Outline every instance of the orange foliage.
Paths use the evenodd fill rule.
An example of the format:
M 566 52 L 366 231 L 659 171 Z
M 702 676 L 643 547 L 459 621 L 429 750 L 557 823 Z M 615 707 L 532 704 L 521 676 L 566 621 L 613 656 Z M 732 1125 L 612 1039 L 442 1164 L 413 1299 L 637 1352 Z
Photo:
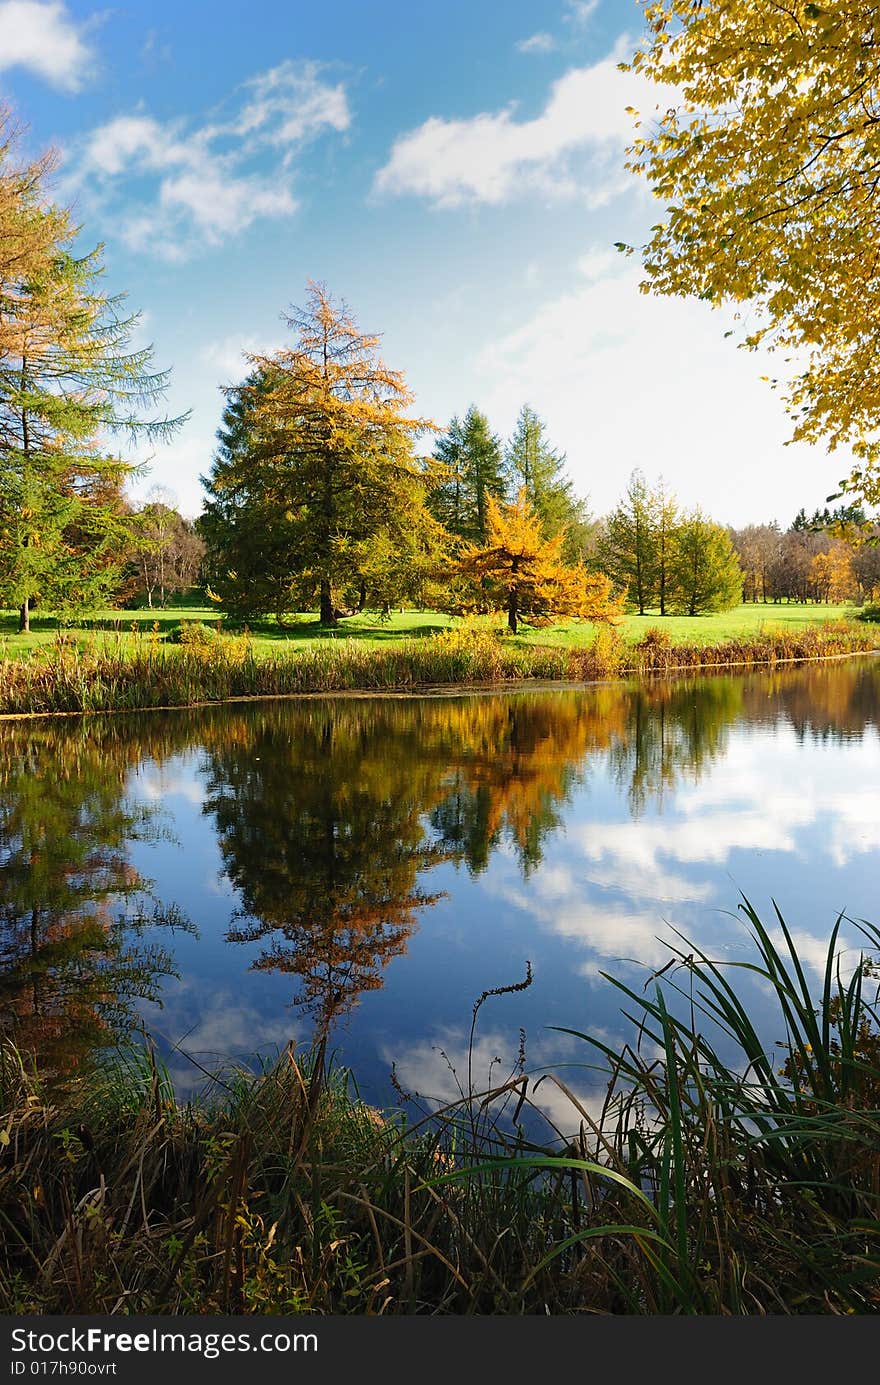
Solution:
M 601 573 L 589 572 L 582 563 L 567 565 L 563 559 L 564 531 L 550 540 L 542 537 L 540 520 L 531 507 L 523 487 L 513 505 L 506 505 L 489 496 L 487 516 L 488 537 L 485 546 L 466 545 L 453 572 L 463 581 L 455 595 L 454 605 L 459 611 L 487 609 L 506 612 L 510 630 L 515 634 L 521 619 L 538 626 L 550 624 L 562 615 L 598 622 L 615 622 L 622 613 L 622 602 L 613 596 L 611 581 Z

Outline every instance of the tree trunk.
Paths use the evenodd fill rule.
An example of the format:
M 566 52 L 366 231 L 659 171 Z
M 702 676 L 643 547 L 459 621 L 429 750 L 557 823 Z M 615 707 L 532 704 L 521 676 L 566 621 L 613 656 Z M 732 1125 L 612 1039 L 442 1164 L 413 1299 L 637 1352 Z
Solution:
M 513 634 L 517 634 L 518 624 L 517 595 L 517 590 L 514 586 L 509 592 L 508 599 L 508 625 L 510 630 Z
M 337 623 L 334 610 L 331 585 L 329 581 L 322 580 L 320 586 L 320 624 L 334 627 Z
M 366 586 L 364 581 L 361 581 L 359 591 L 357 610 L 358 613 L 363 612 L 366 604 Z
M 20 607 L 19 618 L 19 633 L 29 633 L 30 629 L 30 598 L 26 598 Z

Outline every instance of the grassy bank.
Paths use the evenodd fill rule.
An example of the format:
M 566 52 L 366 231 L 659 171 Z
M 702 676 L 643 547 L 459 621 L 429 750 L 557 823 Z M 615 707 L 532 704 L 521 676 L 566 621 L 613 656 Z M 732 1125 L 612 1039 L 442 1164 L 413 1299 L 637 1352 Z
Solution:
M 627 643 L 637 643 L 650 627 L 660 625 L 675 643 L 714 644 L 724 640 L 757 637 L 774 628 L 794 632 L 811 625 L 854 618 L 857 613 L 851 606 L 815 604 L 749 604 L 721 613 L 692 617 L 627 614 L 622 620 L 618 631 Z M 377 647 L 420 639 L 460 626 L 456 619 L 434 610 L 395 611 L 385 620 L 370 612 L 342 620 L 335 630 L 318 625 L 316 612 L 294 617 L 282 627 L 273 618 L 254 622 L 249 631 L 257 655 L 342 640 Z M 218 627 L 227 621 L 215 605 L 204 605 L 197 596 L 162 609 L 95 610 L 62 633 L 84 650 L 106 635 L 121 647 L 135 647 L 145 635 L 159 642 L 173 641 L 182 624 L 196 622 Z M 57 620 L 34 613 L 31 632 L 19 635 L 17 612 L 0 610 L 0 658 L 26 657 L 51 648 L 61 628 Z M 564 621 L 545 629 L 521 629 L 516 644 L 579 648 L 588 646 L 596 636 L 596 627 L 584 622 Z M 478 627 L 498 628 L 499 618 L 484 617 L 472 622 Z
M 780 1047 L 765 1053 L 733 986 L 736 964 L 717 964 L 686 942 L 644 991 L 619 986 L 636 1025 L 632 1043 L 617 1053 L 585 1035 L 585 1064 L 601 1094 L 590 1109 L 552 1076 L 571 1108 L 542 1139 L 524 1137 L 520 1112 L 541 1100 L 539 1085 L 517 1065 L 490 1093 L 476 1092 L 414 1124 L 361 1106 L 341 1073 L 327 1076 L 320 1050 L 302 1064 L 290 1053 L 263 1075 L 227 1074 L 211 1099 L 179 1106 L 161 1069 L 145 1052 L 114 1060 L 83 1076 L 54 1101 L 8 1046 L 0 1062 L 0 1310 L 9 1313 L 673 1313 L 868 1313 L 880 1310 L 878 1151 L 880 1147 L 880 1031 L 871 963 L 854 958 L 851 973 L 839 970 L 837 927 L 830 936 L 825 974 L 811 989 L 784 921 L 774 920 L 772 934 L 745 905 L 753 948 L 742 964 L 777 999 Z M 725 1063 L 714 1048 L 710 1020 L 721 1020 L 736 1056 Z M 860 930 L 869 952 L 880 946 L 880 931 L 866 925 Z
M 90 711 L 184 705 L 241 697 L 353 691 L 402 692 L 441 686 L 501 684 L 516 680 L 579 681 L 727 668 L 743 668 L 868 652 L 880 646 L 880 628 L 851 621 L 766 631 L 762 634 L 707 644 L 674 642 L 663 628 L 650 628 L 638 642 L 628 643 L 616 630 L 600 630 L 589 645 L 578 647 L 530 644 L 505 638 L 494 630 L 467 628 L 443 631 L 431 637 L 377 647 L 352 641 L 332 641 L 261 655 L 249 635 L 223 635 L 194 623 L 176 646 L 147 635 L 132 644 L 104 638 L 83 649 L 62 634 L 49 649 L 28 659 L 0 660 L 0 714 L 18 714 Z

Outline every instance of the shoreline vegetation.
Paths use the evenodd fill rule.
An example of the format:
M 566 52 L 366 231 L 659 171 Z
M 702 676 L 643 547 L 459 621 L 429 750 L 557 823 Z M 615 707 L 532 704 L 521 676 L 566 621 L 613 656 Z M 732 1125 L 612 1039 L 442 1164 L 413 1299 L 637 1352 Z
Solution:
M 152 1048 L 131 1047 L 94 1061 L 53 1091 L 12 1046 L 0 1046 L 0 1216 L 0 1309 L 6 1313 L 631 1314 L 853 1314 L 880 1310 L 877 1167 L 880 1061 L 876 963 L 880 929 L 838 918 L 811 986 L 792 931 L 779 912 L 767 926 L 746 900 L 741 906 L 750 946 L 741 960 L 715 961 L 680 936 L 667 964 L 633 989 L 610 976 L 633 1026 L 632 1040 L 618 1049 L 577 1030 L 565 1030 L 583 1050 L 583 1062 L 567 1065 L 566 1079 L 528 1072 L 523 1041 L 510 1069 L 491 1072 L 484 1090 L 470 1064 L 461 1099 L 445 1106 L 398 1091 L 400 1107 L 385 1112 L 362 1104 L 349 1074 L 327 1065 L 328 1033 L 299 1057 L 292 1046 L 265 1070 L 217 1072 L 208 1091 L 181 1104 Z M 776 1003 L 779 1042 L 762 1048 L 736 979 L 765 987 Z M 483 992 L 472 1009 L 471 1052 L 481 1010 L 530 984 L 527 978 Z M 856 952 L 843 946 L 843 924 L 857 930 Z
M 59 632 L 53 644 L 36 649 L 29 657 L 0 659 L 0 716 L 14 716 L 170 708 L 254 698 L 344 693 L 406 694 L 441 689 L 502 687 L 515 683 L 577 683 L 742 669 L 830 659 L 880 651 L 880 627 L 852 620 L 774 628 L 706 643 L 675 639 L 660 626 L 650 626 L 636 641 L 627 641 L 614 627 L 599 628 L 591 643 L 579 646 L 514 642 L 493 628 L 468 625 L 374 646 L 347 638 L 283 648 L 282 652 L 258 650 L 250 633 L 226 633 L 202 622 L 181 622 L 173 644 L 160 639 L 157 632 L 93 637 L 83 648 L 69 633 Z

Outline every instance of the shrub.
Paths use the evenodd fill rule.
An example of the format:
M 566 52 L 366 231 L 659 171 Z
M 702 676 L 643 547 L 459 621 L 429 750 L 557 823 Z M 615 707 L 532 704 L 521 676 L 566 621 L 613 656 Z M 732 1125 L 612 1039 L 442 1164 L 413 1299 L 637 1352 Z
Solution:
M 195 648 L 216 647 L 223 636 L 217 628 L 198 621 L 184 621 L 174 628 L 169 637 L 171 642 L 185 646 Z

